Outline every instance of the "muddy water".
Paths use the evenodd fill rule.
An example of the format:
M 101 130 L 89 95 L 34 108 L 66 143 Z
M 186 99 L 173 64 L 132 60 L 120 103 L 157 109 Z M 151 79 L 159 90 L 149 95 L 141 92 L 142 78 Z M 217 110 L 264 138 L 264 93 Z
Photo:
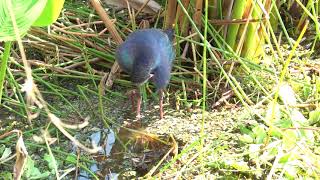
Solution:
M 130 124 L 126 127 L 108 129 L 98 132 L 93 133 L 90 137 L 92 142 L 102 146 L 103 150 L 98 155 L 94 156 L 97 163 L 90 166 L 90 170 L 98 174 L 106 179 L 131 178 L 140 177 L 146 175 L 167 153 L 170 149 L 170 143 L 167 138 L 160 137 L 144 132 L 143 128 L 140 128 L 140 122 Z M 80 174 L 79 179 L 83 180 L 86 179 L 90 179 L 89 174 L 83 171 Z M 170 156 L 167 157 L 169 160 Z

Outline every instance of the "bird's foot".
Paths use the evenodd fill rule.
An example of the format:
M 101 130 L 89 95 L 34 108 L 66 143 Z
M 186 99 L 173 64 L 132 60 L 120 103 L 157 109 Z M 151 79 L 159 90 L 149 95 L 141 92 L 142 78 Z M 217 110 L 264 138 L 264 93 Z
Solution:
M 142 126 L 142 121 L 141 116 L 142 118 L 141 114 L 137 115 L 139 114 L 136 115 L 135 123 L 137 127 L 141 128 Z
M 159 109 L 159 113 L 160 117 L 159 115 L 160 120 L 164 119 L 164 115 L 163 108 L 161 105 Z
M 130 90 L 126 92 L 126 97 L 127 95 L 129 99 L 130 99 L 132 108 L 132 112 L 135 112 L 136 108 L 135 110 L 135 98 L 138 93 L 137 90 L 133 89 L 131 90 Z
M 159 107 L 160 119 L 162 120 L 164 115 L 163 108 L 163 90 L 160 90 L 159 93 Z

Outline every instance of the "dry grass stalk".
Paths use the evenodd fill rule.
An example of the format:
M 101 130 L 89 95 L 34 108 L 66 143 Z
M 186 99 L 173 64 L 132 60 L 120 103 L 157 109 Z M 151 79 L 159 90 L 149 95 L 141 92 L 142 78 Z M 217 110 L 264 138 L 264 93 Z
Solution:
M 144 9 L 149 2 L 151 0 L 146 0 L 141 6 L 135 15 L 134 18 L 136 18 L 140 12 Z
M 209 5 L 208 10 L 209 21 L 210 20 L 212 20 L 218 18 L 218 5 L 219 7 L 218 2 L 218 0 L 208 0 Z
M 171 26 L 174 24 L 176 16 L 177 6 L 177 2 L 173 0 L 168 0 L 167 5 L 166 13 L 165 22 L 165 28 L 173 27 Z
M 110 18 L 103 8 L 98 0 L 90 0 L 91 3 L 94 8 L 95 9 L 109 31 L 112 37 L 115 41 L 117 44 L 121 44 L 123 41 L 121 37 L 115 27 L 112 19 L 110 19 Z
M 91 3 L 94 8 L 95 9 L 109 31 L 112 37 L 115 41 L 117 44 L 121 44 L 123 41 L 121 37 L 115 27 L 114 24 L 104 9 L 101 5 L 99 1 L 100 0 L 90 0 Z M 115 62 L 112 67 L 109 74 L 106 84 L 107 87 L 111 87 L 113 85 L 113 81 L 114 81 L 116 77 L 116 73 L 120 70 L 119 66 L 117 62 Z
M 195 12 L 193 16 L 194 21 L 198 28 L 200 30 L 202 26 L 201 18 L 202 18 L 203 2 L 202 0 L 198 0 L 197 2 L 196 0 L 195 8 Z M 199 42 L 197 41 L 199 41 L 199 37 L 197 35 L 195 38 L 195 41 Z
M 188 35 L 189 23 L 189 22 L 186 17 L 182 10 L 182 9 L 179 5 L 177 9 L 176 17 L 178 17 L 179 28 L 181 32 L 182 37 L 183 36 L 187 36 Z M 185 9 L 188 9 L 190 2 L 190 0 L 182 0 L 182 3 Z

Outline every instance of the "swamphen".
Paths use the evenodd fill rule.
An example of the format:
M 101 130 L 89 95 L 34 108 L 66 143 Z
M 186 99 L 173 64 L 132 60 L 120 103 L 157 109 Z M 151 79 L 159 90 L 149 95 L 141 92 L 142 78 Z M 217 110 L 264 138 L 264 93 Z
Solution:
M 141 95 L 139 90 L 139 86 L 147 81 L 152 78 L 159 93 L 160 118 L 163 119 L 163 89 L 165 89 L 169 82 L 170 78 L 170 74 L 172 66 L 172 62 L 175 56 L 172 42 L 174 37 L 174 33 L 173 29 L 168 29 L 164 31 L 157 29 L 153 28 L 151 29 L 146 29 L 138 30 L 130 34 L 127 38 L 118 48 L 116 52 L 116 58 L 121 69 L 128 73 L 130 76 L 132 83 L 138 86 L 138 91 L 137 110 L 137 118 L 140 118 L 141 99 Z

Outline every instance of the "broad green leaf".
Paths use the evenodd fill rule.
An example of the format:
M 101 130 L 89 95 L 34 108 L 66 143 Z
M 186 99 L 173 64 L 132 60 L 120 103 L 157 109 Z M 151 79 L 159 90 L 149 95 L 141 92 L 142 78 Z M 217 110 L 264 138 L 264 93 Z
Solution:
M 292 127 L 292 123 L 291 119 L 283 118 L 281 119 L 280 119 L 276 122 L 274 124 L 276 127 L 281 128 L 287 128 Z
M 48 154 L 45 154 L 44 156 L 44 160 L 46 160 L 48 164 L 48 166 L 52 171 L 55 167 L 55 159 L 51 158 L 53 157 Z
M 46 171 L 47 172 L 41 173 L 40 171 L 36 166 L 35 168 L 35 164 L 33 160 L 29 157 L 28 156 L 27 162 L 25 166 L 25 171 L 24 175 L 26 179 L 42 179 L 47 178 L 50 174 L 50 172 Z
M 240 132 L 243 134 L 248 134 L 248 135 L 252 133 L 252 131 L 243 125 L 239 125 Z
M 304 81 L 307 85 L 303 86 L 302 90 L 303 94 L 303 98 L 306 99 L 308 99 L 312 94 L 311 78 L 308 76 L 307 75 Z
M 277 128 L 271 128 L 269 132 L 272 137 L 281 138 L 282 137 L 281 130 Z
M 253 143 L 254 139 L 249 135 L 245 134 L 240 136 L 239 135 L 239 140 L 244 143 Z
M 279 163 L 284 164 L 288 163 L 290 156 L 291 158 L 291 153 L 287 153 L 285 154 L 279 159 Z
M 66 159 L 66 161 L 73 163 L 76 163 L 77 161 L 76 157 L 71 155 L 68 155 Z
M 316 109 L 316 110 L 310 112 L 309 115 L 309 123 L 310 125 L 319 123 L 320 121 L 320 109 Z
M 254 127 L 252 131 L 253 131 L 253 132 L 256 137 L 256 143 L 259 144 L 264 142 L 264 139 L 267 135 L 265 130 L 263 126 L 259 125 L 259 126 Z
M 275 158 L 277 155 L 279 150 L 279 146 L 281 143 L 281 141 L 279 140 L 275 141 L 274 141 L 267 145 L 267 146 L 265 149 L 267 150 L 263 151 L 263 154 L 259 156 L 262 161 L 266 163 L 271 160 Z
M 296 146 L 297 139 L 297 135 L 295 130 L 286 130 L 285 132 L 284 130 L 283 143 L 283 149 L 285 150 L 289 150 Z
M 237 170 L 241 171 L 245 171 L 250 170 L 250 168 L 247 163 L 248 162 L 241 161 L 229 160 L 231 161 L 226 161 L 226 164 L 232 167 Z
M 34 22 L 33 26 L 47 26 L 51 24 L 56 21 L 59 16 L 60 13 L 63 7 L 64 1 L 65 0 L 47 0 L 47 2 L 45 8 L 44 7 L 43 11 L 36 21 Z
M 0 0 L 0 41 L 12 41 L 16 40 L 16 38 L 13 23 L 12 18 L 10 14 L 13 14 L 14 17 L 13 17 L 16 21 L 17 28 L 19 31 L 19 35 L 21 36 L 25 35 L 31 26 L 37 19 L 42 12 L 43 8 L 44 8 L 47 1 L 48 0 Z
M 5 151 L 6 147 L 4 144 L 0 144 L 0 154 L 1 154 Z
M 5 171 L 0 173 L 0 177 L 6 180 L 13 180 L 13 176 L 12 173 Z
M 5 148 L 5 149 L 0 158 L 0 162 L 6 159 L 10 156 L 12 152 L 10 148 Z

